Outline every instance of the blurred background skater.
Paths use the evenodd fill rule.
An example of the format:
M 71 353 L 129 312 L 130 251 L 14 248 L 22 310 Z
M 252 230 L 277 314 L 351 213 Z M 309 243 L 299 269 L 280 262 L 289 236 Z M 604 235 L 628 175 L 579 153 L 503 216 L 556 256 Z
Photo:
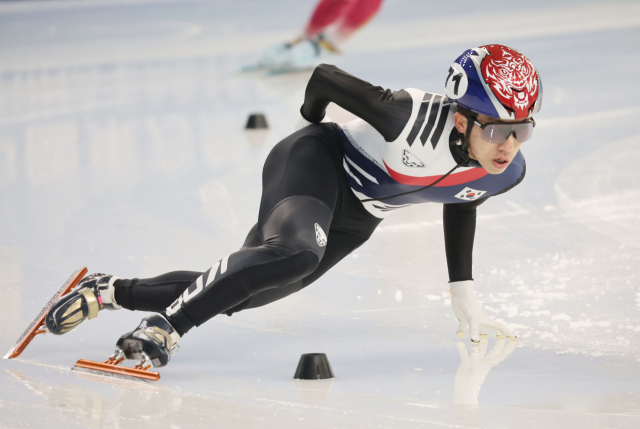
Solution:
M 302 34 L 291 42 L 279 43 L 266 49 L 260 61 L 254 65 L 240 67 L 237 71 L 242 72 L 260 70 L 267 70 L 269 74 L 289 73 L 313 68 L 325 58 L 331 55 L 341 54 L 340 46 L 357 30 L 362 27 L 374 17 L 379 10 L 383 0 L 320 0 L 316 6 L 314 11 Z

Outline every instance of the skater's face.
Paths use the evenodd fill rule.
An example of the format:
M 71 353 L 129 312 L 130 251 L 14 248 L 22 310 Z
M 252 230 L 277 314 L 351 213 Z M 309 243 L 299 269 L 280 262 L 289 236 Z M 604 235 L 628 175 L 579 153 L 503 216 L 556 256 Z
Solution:
M 499 144 L 488 142 L 481 138 L 482 130 L 480 126 L 474 125 L 471 131 L 469 146 L 469 156 L 473 159 L 477 160 L 486 171 L 491 174 L 499 174 L 503 173 L 519 151 L 522 143 L 517 141 L 516 137 L 512 134 L 503 142 Z M 495 124 L 506 123 L 510 124 L 524 122 L 528 121 L 528 119 L 520 120 L 501 120 L 483 115 L 479 114 L 476 121 L 481 124 Z M 467 117 L 457 112 L 454 117 L 455 125 L 459 132 L 464 135 L 469 123 Z

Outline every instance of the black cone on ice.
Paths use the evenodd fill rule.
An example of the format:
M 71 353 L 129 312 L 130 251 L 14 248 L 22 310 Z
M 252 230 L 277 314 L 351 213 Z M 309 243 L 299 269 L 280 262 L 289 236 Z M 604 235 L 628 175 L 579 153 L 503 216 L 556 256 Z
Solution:
M 261 113 L 254 113 L 250 114 L 246 124 L 245 129 L 249 130 L 250 129 L 267 129 L 268 126 L 265 115 Z
M 294 378 L 295 379 L 311 380 L 335 378 L 327 357 L 325 353 L 312 353 L 310 354 L 303 354 L 300 359 Z

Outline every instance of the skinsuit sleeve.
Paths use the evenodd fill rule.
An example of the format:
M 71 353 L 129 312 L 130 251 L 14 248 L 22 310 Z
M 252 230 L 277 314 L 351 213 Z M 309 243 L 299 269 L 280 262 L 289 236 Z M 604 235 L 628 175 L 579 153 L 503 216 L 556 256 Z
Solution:
M 326 108 L 331 101 L 364 120 L 377 130 L 384 138 L 388 142 L 394 141 L 400 135 L 411 115 L 412 107 L 412 100 L 410 94 L 403 90 L 394 92 L 371 84 L 351 75 L 332 65 L 320 64 L 314 71 L 308 83 L 305 94 L 305 99 L 300 111 L 303 117 L 309 122 L 318 123 L 324 118 Z
M 474 240 L 476 225 L 476 219 L 477 207 L 486 201 L 489 198 L 482 198 L 478 200 L 465 203 L 451 204 L 443 204 L 443 222 L 445 241 L 445 248 L 450 282 L 468 280 L 472 280 L 472 257 Z
M 443 204 L 443 221 L 445 240 L 445 248 L 450 282 L 472 280 L 472 255 L 476 224 L 476 219 L 477 207 L 485 202 L 490 197 L 486 197 L 478 200 L 464 203 L 448 204 Z M 517 181 L 493 196 L 503 194 L 519 184 L 523 180 L 526 173 L 526 165 Z

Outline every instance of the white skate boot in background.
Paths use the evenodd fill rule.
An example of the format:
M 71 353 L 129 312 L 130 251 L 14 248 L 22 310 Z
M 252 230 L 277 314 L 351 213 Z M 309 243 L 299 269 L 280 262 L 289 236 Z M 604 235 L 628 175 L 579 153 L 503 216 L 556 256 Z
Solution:
M 334 44 L 327 40 L 323 34 L 311 39 L 298 38 L 292 42 L 279 43 L 271 46 L 266 49 L 258 63 L 254 65 L 239 67 L 237 70 L 238 73 L 264 70 L 269 75 L 300 72 L 301 71 L 311 70 L 331 54 L 340 54 L 340 52 Z

